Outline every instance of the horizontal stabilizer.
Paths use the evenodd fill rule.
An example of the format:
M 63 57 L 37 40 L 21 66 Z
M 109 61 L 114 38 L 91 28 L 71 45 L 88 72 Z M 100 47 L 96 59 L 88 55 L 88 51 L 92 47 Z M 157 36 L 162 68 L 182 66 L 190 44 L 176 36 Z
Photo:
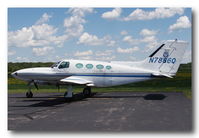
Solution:
M 90 81 L 77 77 L 73 76 L 69 77 L 59 80 L 66 83 L 71 83 L 85 85 L 83 84 L 90 85 L 94 86 L 94 85 L 92 81 Z
M 163 73 L 154 73 L 151 75 L 158 76 L 164 76 L 169 78 L 173 78 L 173 77 L 167 74 Z

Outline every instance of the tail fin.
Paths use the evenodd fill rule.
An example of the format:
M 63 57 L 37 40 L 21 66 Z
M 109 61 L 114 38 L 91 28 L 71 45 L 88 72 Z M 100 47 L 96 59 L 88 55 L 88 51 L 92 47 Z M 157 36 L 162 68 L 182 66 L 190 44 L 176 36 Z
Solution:
M 146 69 L 152 70 L 153 71 L 159 75 L 168 76 L 166 77 L 175 75 L 178 70 L 179 67 L 182 59 L 185 52 L 186 47 L 188 44 L 188 42 L 182 41 L 180 41 L 176 39 L 177 40 L 169 40 L 164 43 L 147 58 L 144 60 L 141 66 Z

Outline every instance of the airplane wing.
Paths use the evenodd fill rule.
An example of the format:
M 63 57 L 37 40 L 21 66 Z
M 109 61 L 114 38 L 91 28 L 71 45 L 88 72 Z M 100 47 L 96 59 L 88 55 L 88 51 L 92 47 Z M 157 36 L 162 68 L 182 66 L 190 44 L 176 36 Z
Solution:
M 90 86 L 94 86 L 93 82 L 91 81 L 86 80 L 78 77 L 72 76 L 65 78 L 60 80 L 60 81 L 68 83 L 72 83 L 77 84 Z

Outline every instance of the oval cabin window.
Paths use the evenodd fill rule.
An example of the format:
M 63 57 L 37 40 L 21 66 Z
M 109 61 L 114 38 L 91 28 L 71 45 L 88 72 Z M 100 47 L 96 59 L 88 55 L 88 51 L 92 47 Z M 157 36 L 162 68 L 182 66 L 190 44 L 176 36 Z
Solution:
M 106 69 L 110 70 L 112 67 L 108 65 L 107 67 L 106 65 Z
M 79 63 L 75 65 L 77 66 L 75 67 L 79 68 L 83 68 L 83 64 L 81 63 Z
M 92 69 L 93 67 L 93 65 L 91 64 L 87 64 L 86 67 L 88 69 Z
M 95 67 L 98 69 L 103 69 L 104 67 L 104 66 L 100 64 Z

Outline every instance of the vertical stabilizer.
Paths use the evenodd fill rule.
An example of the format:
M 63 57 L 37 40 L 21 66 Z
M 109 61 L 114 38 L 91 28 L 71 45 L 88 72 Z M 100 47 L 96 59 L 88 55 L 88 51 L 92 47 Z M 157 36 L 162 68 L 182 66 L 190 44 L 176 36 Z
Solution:
M 169 40 L 164 43 L 157 49 L 147 58 L 144 60 L 141 66 L 146 69 L 147 69 L 151 70 L 155 72 L 159 72 L 161 74 L 166 74 L 171 76 L 175 75 L 179 67 L 184 54 L 187 46 L 188 44 L 188 42 L 182 41 L 180 41 L 176 39 L 177 40 Z

